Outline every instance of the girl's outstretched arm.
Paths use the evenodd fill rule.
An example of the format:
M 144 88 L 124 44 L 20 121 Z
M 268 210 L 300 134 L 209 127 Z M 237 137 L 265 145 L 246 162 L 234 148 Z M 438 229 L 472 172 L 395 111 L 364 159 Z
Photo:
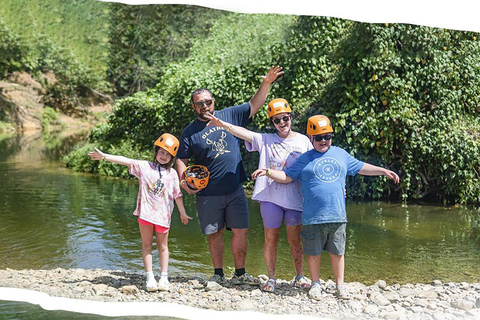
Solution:
M 192 217 L 188 216 L 185 209 L 183 199 L 183 197 L 179 197 L 175 199 L 175 202 L 179 211 L 181 220 L 184 225 L 188 224 L 188 220 L 192 219 Z
M 96 148 L 95 147 L 95 151 L 88 152 L 88 156 L 93 160 L 98 160 L 96 161 L 102 160 L 118 164 L 123 165 L 129 166 L 135 160 L 121 156 L 107 154 L 103 152 Z

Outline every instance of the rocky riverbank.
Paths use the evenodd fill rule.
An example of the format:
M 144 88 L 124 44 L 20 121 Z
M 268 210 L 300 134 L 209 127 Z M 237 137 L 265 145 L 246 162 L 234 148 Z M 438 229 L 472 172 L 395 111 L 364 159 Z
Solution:
M 429 284 L 388 285 L 382 280 L 368 287 L 360 283 L 346 283 L 352 298 L 348 300 L 338 300 L 334 294 L 334 285 L 332 281 L 322 282 L 323 292 L 321 301 L 315 301 L 308 298 L 307 291 L 291 287 L 288 281 L 277 279 L 277 290 L 273 293 L 260 292 L 259 287 L 245 285 L 237 286 L 228 282 L 221 286 L 208 282 L 204 278 L 174 276 L 170 278 L 171 286 L 169 292 L 157 292 L 149 293 L 145 291 L 144 276 L 140 274 L 109 270 L 61 269 L 51 270 L 0 270 L 0 287 L 21 288 L 42 292 L 54 297 L 59 297 L 108 302 L 158 302 L 173 303 L 203 309 L 223 311 L 253 311 L 271 314 L 296 314 L 335 319 L 480 319 L 480 283 L 446 283 L 436 280 Z M 259 276 L 264 282 L 266 276 Z

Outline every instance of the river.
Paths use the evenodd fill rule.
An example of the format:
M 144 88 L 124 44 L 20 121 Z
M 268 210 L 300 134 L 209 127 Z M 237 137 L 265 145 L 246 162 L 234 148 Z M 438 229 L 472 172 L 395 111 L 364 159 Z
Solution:
M 85 140 L 86 133 L 73 135 L 59 134 L 52 139 L 40 136 L 0 136 L 0 269 L 99 268 L 143 272 L 140 237 L 136 220 L 132 213 L 135 207 L 138 185 L 138 181 L 103 177 L 83 173 L 71 172 L 59 159 L 72 149 L 75 143 Z M 348 201 L 347 210 L 348 214 L 346 260 L 346 281 L 371 284 L 380 279 L 393 283 L 405 283 L 430 282 L 436 278 L 444 282 L 480 282 L 480 244 L 471 233 L 471 226 L 479 224 L 480 214 L 478 210 L 455 207 L 379 202 L 355 203 Z M 189 195 L 185 199 L 187 211 L 194 219 L 186 226 L 181 224 L 177 211 L 174 212 L 169 240 L 170 258 L 170 274 L 211 275 L 212 269 L 206 238 L 201 234 L 195 210 L 194 197 Z M 262 255 L 263 229 L 258 203 L 249 202 L 250 216 L 249 243 L 246 270 L 253 275 L 266 273 Z M 278 248 L 277 277 L 291 280 L 294 274 L 284 229 L 282 230 Z M 322 279 L 333 278 L 328 258 L 325 254 L 321 275 Z M 233 260 L 227 248 L 225 258 L 226 275 L 232 274 Z M 155 272 L 159 273 L 158 254 L 154 254 Z M 226 249 L 232 234 L 226 232 Z

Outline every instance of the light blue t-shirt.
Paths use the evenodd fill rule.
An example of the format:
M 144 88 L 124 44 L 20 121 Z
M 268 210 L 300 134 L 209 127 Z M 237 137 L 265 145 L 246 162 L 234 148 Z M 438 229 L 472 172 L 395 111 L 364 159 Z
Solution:
M 364 162 L 357 160 L 343 149 L 338 147 L 332 146 L 326 153 L 320 153 L 314 149 L 310 150 L 299 157 L 291 167 L 285 170 L 286 174 L 294 180 L 300 179 L 302 186 L 303 204 L 302 225 L 306 225 L 332 223 L 347 222 L 345 199 L 345 183 L 347 174 L 353 176 L 359 172 L 363 166 Z

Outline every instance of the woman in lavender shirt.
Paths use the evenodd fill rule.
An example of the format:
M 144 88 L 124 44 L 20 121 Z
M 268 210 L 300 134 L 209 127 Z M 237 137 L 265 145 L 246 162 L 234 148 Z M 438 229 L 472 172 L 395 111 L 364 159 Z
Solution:
M 310 282 L 303 274 L 303 264 L 302 245 L 300 235 L 301 228 L 302 200 L 300 182 L 285 184 L 278 183 L 266 176 L 256 178 L 254 190 L 252 197 L 253 200 L 259 201 L 264 225 L 265 242 L 263 252 L 269 279 L 262 287 L 264 291 L 274 292 L 276 284 L 275 270 L 277 254 L 276 249 L 282 221 L 285 225 L 290 249 L 296 273 L 292 285 L 304 288 L 309 286 Z M 252 132 L 242 127 L 236 126 L 221 120 L 210 114 L 205 116 L 211 120 L 208 125 L 221 127 L 235 136 L 244 140 L 248 151 L 257 151 L 260 155 L 258 169 L 269 169 L 282 170 L 290 167 L 301 154 L 313 148 L 311 143 L 305 135 L 292 131 L 291 127 L 292 121 L 291 109 L 286 99 L 273 99 L 268 105 L 268 115 L 277 133 L 268 134 Z

